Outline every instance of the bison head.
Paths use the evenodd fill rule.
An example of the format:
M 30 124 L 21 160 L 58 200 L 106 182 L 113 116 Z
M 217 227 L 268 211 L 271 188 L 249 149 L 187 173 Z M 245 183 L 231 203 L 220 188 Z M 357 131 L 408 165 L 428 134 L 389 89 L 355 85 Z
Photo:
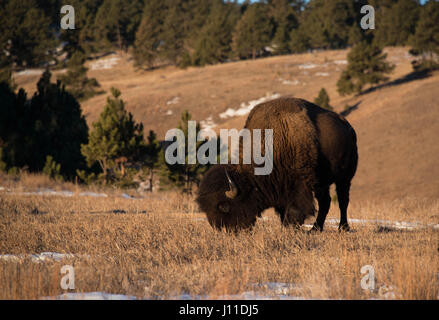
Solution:
M 225 229 L 228 231 L 237 231 L 243 229 L 250 229 L 255 224 L 257 216 L 262 212 L 258 207 L 258 202 L 255 195 L 254 189 L 246 178 L 231 166 L 216 165 L 205 174 L 199 188 L 197 200 L 201 210 L 206 213 L 207 218 L 211 226 L 217 229 Z

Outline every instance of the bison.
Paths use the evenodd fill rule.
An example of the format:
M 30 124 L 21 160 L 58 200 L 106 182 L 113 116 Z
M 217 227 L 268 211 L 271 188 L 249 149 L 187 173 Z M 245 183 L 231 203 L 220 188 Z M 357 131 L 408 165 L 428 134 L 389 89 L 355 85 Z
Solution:
M 343 116 L 321 108 L 313 103 L 298 98 L 284 97 L 257 105 L 250 113 L 245 125 L 246 129 L 273 129 L 273 169 L 269 175 L 255 175 L 253 170 L 256 166 L 253 162 L 249 164 L 216 164 L 204 176 L 200 184 L 196 200 L 200 208 L 206 215 L 209 222 L 212 227 L 229 231 L 238 231 L 244 229 L 251 229 L 264 210 L 274 208 L 283 225 L 301 226 L 307 217 L 315 215 L 314 195 L 318 202 L 318 214 L 312 230 L 322 231 L 331 202 L 329 187 L 335 182 L 340 212 L 339 230 L 349 230 L 347 211 L 351 182 L 356 172 L 358 160 L 356 132 Z M 264 150 L 264 140 L 260 147 Z

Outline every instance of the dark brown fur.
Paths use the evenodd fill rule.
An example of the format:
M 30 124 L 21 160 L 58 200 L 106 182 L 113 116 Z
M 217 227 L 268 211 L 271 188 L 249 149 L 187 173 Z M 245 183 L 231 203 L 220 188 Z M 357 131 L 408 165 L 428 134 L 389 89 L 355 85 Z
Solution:
M 273 170 L 270 175 L 262 176 L 253 175 L 255 164 L 245 165 L 216 165 L 207 172 L 200 185 L 197 201 L 202 211 L 206 213 L 209 222 L 213 227 L 234 230 L 249 228 L 253 226 L 258 216 L 267 208 L 274 207 L 284 225 L 302 225 L 307 216 L 314 215 L 314 196 L 318 199 L 319 210 L 314 229 L 323 230 L 324 222 L 330 205 L 329 186 L 335 182 L 337 191 L 341 215 L 340 228 L 348 229 L 348 225 L 346 212 L 349 200 L 349 192 L 351 181 L 356 171 L 358 158 L 355 131 L 343 117 L 333 112 L 328 111 L 302 99 L 290 98 L 281 98 L 256 106 L 248 117 L 245 127 L 249 129 L 273 129 Z M 226 176 L 225 169 L 239 190 L 237 198 L 229 199 L 224 194 L 230 187 Z

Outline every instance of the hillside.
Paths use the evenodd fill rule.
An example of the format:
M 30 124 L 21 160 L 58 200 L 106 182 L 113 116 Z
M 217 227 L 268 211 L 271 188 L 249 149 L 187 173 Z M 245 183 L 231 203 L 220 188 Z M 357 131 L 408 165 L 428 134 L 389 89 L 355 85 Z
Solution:
M 134 70 L 129 54 L 116 54 L 89 63 L 89 77 L 96 77 L 106 91 L 113 86 L 120 89 L 128 110 L 134 114 L 135 119 L 144 123 L 146 130 L 156 130 L 160 139 L 164 138 L 166 131 L 177 126 L 182 111 L 188 109 L 196 120 L 203 121 L 204 126 L 215 128 L 242 128 L 246 115 L 237 115 L 250 103 L 265 97 L 280 95 L 291 95 L 312 101 L 324 86 L 331 97 L 331 103 L 339 113 L 348 105 L 352 107 L 347 117 L 357 132 L 360 158 L 358 173 L 353 182 L 352 200 L 396 199 L 405 197 L 430 198 L 439 198 L 439 168 L 436 163 L 439 158 L 439 146 L 436 140 L 439 132 L 439 99 L 436 91 L 439 86 L 439 73 L 421 80 L 407 81 L 401 80 L 412 71 L 407 48 L 393 48 L 385 50 L 389 53 L 388 60 L 397 65 L 389 84 L 360 96 L 342 98 L 336 91 L 336 83 L 341 72 L 345 68 L 347 51 L 343 50 L 284 56 L 183 70 L 170 67 L 147 71 Z M 83 103 L 83 111 L 90 123 L 97 119 L 105 104 L 106 94 L 93 98 Z M 38 72 L 15 76 L 17 84 L 25 88 L 29 96 L 35 89 L 35 84 L 39 77 Z

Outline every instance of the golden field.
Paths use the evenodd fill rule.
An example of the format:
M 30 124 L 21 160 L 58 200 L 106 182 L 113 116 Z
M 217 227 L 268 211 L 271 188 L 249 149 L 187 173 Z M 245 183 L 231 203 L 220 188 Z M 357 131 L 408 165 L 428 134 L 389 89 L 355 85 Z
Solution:
M 68 292 L 102 292 L 127 295 L 141 299 L 179 299 L 186 297 L 205 299 L 241 299 L 246 298 L 297 299 L 437 299 L 439 294 L 439 240 L 437 227 L 432 227 L 437 221 L 439 201 L 406 199 L 392 202 L 366 202 L 352 203 L 349 218 L 368 219 L 366 223 L 351 223 L 353 232 L 339 233 L 331 219 L 338 219 L 338 211 L 333 204 L 324 233 L 308 233 L 305 226 L 302 230 L 282 227 L 274 213 L 269 211 L 258 221 L 254 230 L 236 235 L 213 231 L 203 214 L 199 213 L 192 198 L 174 193 L 156 193 L 141 199 L 123 199 L 115 190 L 105 198 L 77 196 L 78 190 L 71 189 L 75 194 L 70 197 L 15 194 L 7 191 L 0 191 L 0 254 L 25 255 L 17 259 L 0 258 L 0 299 L 36 299 L 55 296 Z M 60 285 L 62 275 L 60 270 L 63 265 L 73 265 L 75 273 L 75 290 L 63 290 Z M 360 268 L 370 264 L 375 270 L 375 290 L 362 290 Z M 30 255 L 43 252 L 71 253 L 75 255 L 62 260 L 34 261 Z M 380 220 L 418 222 L 419 228 L 401 228 L 391 225 L 382 225 Z

